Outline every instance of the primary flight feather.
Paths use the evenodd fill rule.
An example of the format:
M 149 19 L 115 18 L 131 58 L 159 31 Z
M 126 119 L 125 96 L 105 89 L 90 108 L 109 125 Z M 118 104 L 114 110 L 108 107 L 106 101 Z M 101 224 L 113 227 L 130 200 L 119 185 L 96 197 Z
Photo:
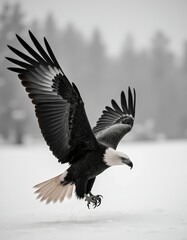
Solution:
M 60 66 L 49 44 L 45 37 L 44 40 L 46 51 L 41 45 L 33 34 L 29 31 L 30 37 L 37 51 L 27 44 L 20 36 L 16 35 L 18 40 L 27 51 L 28 55 L 10 46 L 8 46 L 20 59 L 18 60 L 13 58 L 7 57 L 7 59 L 19 67 L 9 67 L 8 69 L 17 73 L 30 98 L 35 106 L 35 111 L 42 134 L 48 146 L 60 163 L 69 163 L 70 167 L 62 174 L 39 184 L 35 186 L 38 197 L 43 201 L 50 202 L 63 201 L 65 197 L 70 198 L 75 190 L 76 198 L 85 198 L 88 208 L 92 202 L 95 208 L 101 204 L 101 195 L 93 195 L 91 191 L 97 175 L 98 175 L 111 166 L 126 164 L 132 168 L 133 164 L 127 155 L 116 150 L 118 144 L 125 134 L 129 132 L 133 126 L 135 116 L 136 94 L 135 89 L 128 89 L 128 98 L 122 90 L 121 95 L 121 107 L 117 104 L 115 100 L 111 101 L 112 107 L 107 106 L 102 115 L 97 122 L 96 126 L 92 130 L 85 111 L 84 104 L 78 89 L 74 83 L 70 83 Z

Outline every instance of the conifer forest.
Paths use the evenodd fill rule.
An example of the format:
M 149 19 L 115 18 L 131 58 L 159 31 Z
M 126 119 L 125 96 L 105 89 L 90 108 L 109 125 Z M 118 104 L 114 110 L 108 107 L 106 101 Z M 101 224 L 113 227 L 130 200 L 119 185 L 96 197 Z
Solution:
M 86 39 L 76 26 L 70 23 L 64 28 L 57 27 L 55 17 L 51 14 L 47 15 L 44 22 L 38 22 L 36 19 L 29 23 L 25 21 L 21 6 L 18 4 L 10 4 L 6 3 L 1 5 L 0 16 L 0 141 L 6 141 L 18 143 L 22 143 L 27 138 L 41 138 L 36 119 L 34 115 L 34 109 L 27 96 L 16 75 L 7 70 L 11 65 L 4 57 L 13 57 L 13 53 L 8 49 L 7 44 L 23 50 L 22 46 L 18 42 L 15 36 L 15 33 L 23 37 L 27 42 L 31 44 L 27 30 L 31 30 L 38 40 L 43 44 L 43 36 L 47 38 L 63 70 L 70 81 L 75 82 L 79 89 L 85 104 L 88 117 L 93 128 L 100 115 L 105 106 L 109 105 L 112 98 L 120 103 L 120 94 L 122 90 L 127 92 L 128 86 L 135 87 L 137 94 L 137 108 L 135 125 L 129 140 L 149 140 L 181 138 L 187 138 L 187 41 L 181 46 L 183 50 L 181 55 L 178 55 L 170 49 L 170 40 L 164 32 L 160 31 L 154 33 L 151 40 L 149 47 L 136 50 L 136 39 L 130 34 L 124 39 L 124 43 L 119 54 L 115 57 L 109 55 L 102 37 L 102 32 L 98 29 L 94 30 L 90 39 Z

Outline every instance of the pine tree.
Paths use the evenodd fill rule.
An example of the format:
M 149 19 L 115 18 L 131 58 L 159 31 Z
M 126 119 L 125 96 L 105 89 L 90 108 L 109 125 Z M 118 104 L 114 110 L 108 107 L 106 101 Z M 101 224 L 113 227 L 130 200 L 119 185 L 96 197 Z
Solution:
M 23 16 L 19 4 L 16 4 L 11 7 L 9 4 L 5 4 L 0 15 L 1 20 L 0 31 L 0 55 L 1 59 L 0 76 L 0 100 L 2 112 L 1 113 L 0 130 L 4 138 L 8 138 L 10 132 L 14 126 L 14 122 L 12 118 L 12 112 L 16 109 L 14 108 L 20 107 L 20 102 L 19 97 L 23 94 L 19 94 L 19 89 L 18 85 L 16 81 L 12 81 L 12 75 L 7 69 L 7 62 L 4 57 L 12 54 L 8 51 L 7 44 L 11 45 L 15 39 L 15 32 L 19 34 L 23 28 L 23 22 L 22 24 Z
M 178 101 L 175 86 L 177 84 L 175 81 L 175 74 L 176 72 L 174 58 L 173 54 L 169 51 L 168 46 L 168 40 L 166 36 L 162 32 L 158 32 L 153 39 L 153 45 L 151 55 L 151 68 L 152 88 L 151 93 L 152 91 L 152 99 L 148 100 L 151 101 L 152 107 L 155 110 L 153 114 L 153 119 L 155 119 L 157 131 L 165 134 L 169 137 L 174 137 L 177 133 L 178 129 L 177 128 L 177 119 L 174 113 L 173 109 L 176 109 Z
M 180 82 L 179 86 L 178 84 L 179 90 L 179 92 L 180 102 L 178 110 L 179 110 L 179 118 L 180 132 L 180 136 L 185 137 L 187 137 L 187 110 L 186 106 L 187 100 L 187 40 L 184 44 L 183 50 L 183 54 L 180 68 L 179 69 L 179 74 L 178 79 Z
M 100 114 L 105 104 L 109 99 L 108 100 L 109 93 L 112 88 L 113 83 L 115 82 L 110 81 L 112 80 L 107 78 L 107 59 L 105 51 L 105 47 L 103 43 L 100 31 L 96 28 L 93 33 L 91 41 L 88 46 L 87 53 L 87 62 L 86 66 L 87 76 L 87 80 L 86 86 L 88 86 L 87 89 L 89 89 L 89 93 L 86 93 L 85 96 L 89 105 L 88 111 L 91 120 L 94 125 L 97 119 L 97 114 L 99 113 Z M 105 91 L 105 94 L 102 93 Z

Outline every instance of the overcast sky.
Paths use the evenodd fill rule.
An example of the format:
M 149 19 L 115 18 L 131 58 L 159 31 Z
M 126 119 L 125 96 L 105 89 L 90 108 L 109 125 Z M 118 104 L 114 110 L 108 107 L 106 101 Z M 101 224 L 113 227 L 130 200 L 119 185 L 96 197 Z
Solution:
M 68 23 L 73 23 L 86 37 L 90 36 L 94 28 L 98 28 L 102 31 L 103 41 L 107 44 L 109 52 L 112 54 L 116 54 L 122 46 L 122 43 L 129 32 L 135 37 L 137 47 L 148 46 L 155 31 L 161 30 L 165 32 L 169 38 L 171 48 L 178 52 L 181 52 L 182 45 L 187 37 L 187 0 L 48 0 L 9 0 L 8 3 L 20 2 L 25 13 L 25 18 L 29 21 L 33 19 L 39 19 L 44 20 L 46 15 L 50 12 L 54 14 L 56 20 L 56 24 L 63 27 Z M 0 0 L 0 4 L 6 1 Z

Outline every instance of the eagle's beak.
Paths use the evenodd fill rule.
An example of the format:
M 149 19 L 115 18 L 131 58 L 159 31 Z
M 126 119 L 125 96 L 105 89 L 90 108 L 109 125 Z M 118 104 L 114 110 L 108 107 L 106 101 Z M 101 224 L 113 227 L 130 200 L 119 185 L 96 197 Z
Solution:
M 129 158 L 122 158 L 122 162 L 130 167 L 131 170 L 133 168 L 133 164 L 130 160 Z

